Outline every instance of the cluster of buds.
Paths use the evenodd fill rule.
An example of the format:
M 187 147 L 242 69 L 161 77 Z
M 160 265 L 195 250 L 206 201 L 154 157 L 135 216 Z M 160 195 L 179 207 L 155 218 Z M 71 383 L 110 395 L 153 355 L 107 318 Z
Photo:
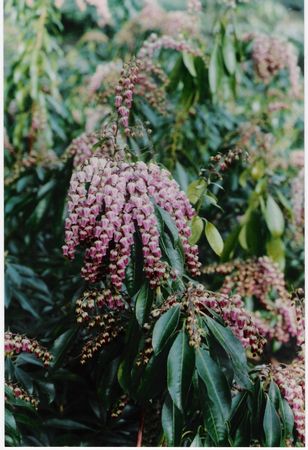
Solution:
M 14 334 L 10 332 L 5 332 L 4 340 L 5 352 L 5 356 L 11 358 L 23 352 L 30 353 L 32 354 L 42 361 L 45 367 L 48 367 L 52 359 L 52 355 L 35 340 L 26 337 L 18 334 Z
M 70 184 L 68 208 L 69 214 L 65 225 L 66 231 L 65 235 L 66 243 L 63 247 L 64 255 L 71 259 L 75 256 L 76 248 L 82 243 L 85 247 L 85 262 L 82 272 L 83 277 L 90 282 L 96 282 L 102 278 L 102 263 L 108 260 L 109 264 L 105 271 L 108 275 L 110 283 L 117 289 L 121 289 L 130 257 L 135 231 L 139 231 L 143 247 L 144 270 L 152 288 L 156 287 L 165 277 L 167 270 L 167 263 L 161 260 L 162 254 L 159 244 L 159 234 L 158 225 L 152 200 L 160 207 L 170 214 L 178 230 L 183 247 L 187 269 L 194 276 L 199 275 L 198 247 L 190 245 L 188 239 L 191 233 L 188 223 L 195 213 L 186 196 L 175 181 L 171 179 L 169 171 L 159 168 L 154 162 L 147 165 L 143 162 L 131 163 L 113 161 L 94 157 L 87 161 L 83 168 L 73 173 Z
M 153 60 L 155 53 L 163 48 L 166 49 L 171 49 L 180 52 L 186 52 L 195 56 L 202 56 L 202 54 L 199 50 L 194 48 L 183 39 L 177 39 L 170 36 L 163 36 L 159 37 L 153 32 L 148 39 L 144 42 L 138 54 L 138 58 L 142 61 L 143 65 L 143 69 L 149 71 L 149 72 L 154 71 L 155 73 L 155 66 Z
M 87 6 L 87 5 L 95 7 L 96 9 L 98 20 L 98 25 L 102 26 L 102 27 L 112 22 L 112 17 L 108 4 L 108 0 L 76 0 L 76 5 L 80 11 L 84 12 L 86 10 Z M 56 2 L 59 6 L 58 7 L 60 8 L 65 0 L 56 0 Z
M 115 135 L 116 127 L 113 123 L 112 127 L 105 126 L 100 132 L 84 133 L 73 140 L 62 157 L 63 161 L 70 157 L 73 157 L 73 165 L 75 169 L 81 169 L 87 160 L 94 156 L 98 157 L 99 156 L 108 158 L 112 158 L 115 160 L 120 160 L 124 159 L 123 149 L 120 148 L 116 141 Z
M 138 367 L 146 366 L 148 363 L 154 351 L 152 345 L 152 337 L 147 332 L 148 336 L 145 340 L 143 349 L 142 350 L 138 355 L 135 361 L 135 365 Z
M 252 123 L 242 123 L 239 128 L 239 139 L 236 145 L 242 148 L 247 152 L 249 162 L 253 163 L 260 157 L 264 160 L 265 166 L 273 170 L 277 168 L 286 168 L 288 167 L 285 155 L 281 151 L 281 149 L 275 147 L 275 136 L 271 133 L 262 131 L 261 127 Z
M 247 153 L 243 151 L 243 149 L 238 147 L 234 147 L 236 148 L 231 149 L 225 154 L 218 153 L 210 158 L 210 164 L 207 171 L 211 172 L 220 178 L 222 178 L 220 172 L 225 172 L 231 167 L 234 162 L 239 161 L 243 154 L 247 159 Z
M 130 135 L 131 131 L 129 127 L 129 114 L 132 107 L 133 102 L 133 98 L 135 86 L 139 81 L 139 76 L 141 69 L 141 62 L 139 59 L 135 59 L 129 64 L 125 64 L 121 72 L 121 77 L 115 89 L 115 106 L 117 110 L 118 116 L 118 121 L 120 125 L 124 127 L 125 133 L 126 135 Z
M 298 438 L 304 445 L 305 441 L 305 370 L 303 360 L 295 360 L 289 365 L 273 365 L 271 369 L 272 375 L 282 394 L 289 404 L 294 414 L 294 423 Z
M 18 385 L 7 382 L 5 382 L 5 387 L 9 388 L 15 398 L 18 399 L 23 400 L 30 404 L 36 409 L 38 408 L 39 400 L 36 399 L 28 394 L 25 390 L 18 386 Z
M 304 235 L 305 215 L 305 186 L 304 182 L 305 176 L 305 170 L 303 167 L 292 181 L 291 187 L 292 197 L 291 202 L 292 200 L 292 205 L 294 221 L 296 241 L 301 241 Z
M 87 360 L 91 359 L 94 353 L 118 337 L 124 330 L 123 318 L 118 314 L 114 314 L 110 313 L 101 315 L 99 322 L 99 325 L 102 330 L 94 337 L 89 339 L 83 347 L 81 353 L 81 359 L 80 357 L 81 364 L 85 364 Z
M 279 269 L 277 264 L 267 257 L 259 257 L 261 258 L 244 261 L 235 261 L 231 263 L 214 265 L 203 268 L 203 274 L 219 273 L 225 275 L 223 283 L 220 292 L 225 295 L 238 294 L 241 298 L 245 298 L 254 296 L 265 310 L 271 313 L 269 319 L 267 313 L 267 319 L 262 318 L 259 311 L 250 314 L 254 317 L 254 321 L 261 333 L 270 339 L 274 338 L 281 342 L 287 342 L 291 337 L 295 337 L 300 346 L 302 331 L 297 322 L 296 309 L 293 304 L 290 295 L 286 289 L 283 273 Z M 275 325 L 271 322 L 275 319 Z
M 209 315 L 209 309 L 218 314 L 232 331 L 236 337 L 240 340 L 244 347 L 250 349 L 254 357 L 261 354 L 263 347 L 266 342 L 255 323 L 253 319 L 245 309 L 244 304 L 239 295 L 228 295 L 207 291 L 203 285 L 199 284 L 195 285 L 189 282 L 184 297 L 184 304 L 187 304 L 187 311 L 189 320 L 187 320 L 188 327 L 188 331 L 191 337 L 191 345 L 195 347 L 199 347 L 201 340 L 201 332 L 198 328 L 198 317 L 203 314 Z
M 118 78 L 122 69 L 122 62 L 118 60 L 113 61 L 105 62 L 97 66 L 95 73 L 91 76 L 88 89 L 91 96 L 95 94 L 100 90 L 103 85 L 104 88 L 104 96 L 100 96 L 100 101 L 112 94 L 114 87 L 114 80 Z
M 129 401 L 129 397 L 125 394 L 123 394 L 120 398 L 117 403 L 113 408 L 111 412 L 111 417 L 114 419 L 116 419 L 123 413 L 124 409 L 128 403 Z
M 268 84 L 279 71 L 283 69 L 288 69 L 292 93 L 297 98 L 300 94 L 300 80 L 299 82 L 300 69 L 297 63 L 297 56 L 294 47 L 289 43 L 274 37 L 270 37 L 265 35 L 252 33 L 244 37 L 245 40 L 253 40 L 253 49 L 252 56 L 256 70 L 259 76 L 265 84 Z
M 104 324 L 104 320 L 108 319 L 108 314 L 101 314 L 102 308 L 106 309 L 106 308 L 110 311 L 116 310 L 120 310 L 124 309 L 125 305 L 122 297 L 119 293 L 115 293 L 108 289 L 104 289 L 102 290 L 88 290 L 84 292 L 81 298 L 76 301 L 76 308 L 77 322 L 82 323 L 86 325 L 90 328 L 93 328 L 94 326 L 98 326 L 102 327 Z

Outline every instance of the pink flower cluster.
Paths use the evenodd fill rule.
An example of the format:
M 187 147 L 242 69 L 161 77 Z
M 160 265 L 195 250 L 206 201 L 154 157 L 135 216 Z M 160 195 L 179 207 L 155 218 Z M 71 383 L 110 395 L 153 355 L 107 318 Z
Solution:
M 102 308 L 107 308 L 110 310 L 122 310 L 125 306 L 122 296 L 120 294 L 114 293 L 109 289 L 104 289 L 100 291 L 98 290 L 89 290 L 84 292 L 81 298 L 76 301 L 76 305 L 77 323 L 85 323 L 91 328 L 97 325 L 102 326 L 101 320 L 105 317 L 101 315 Z
M 229 295 L 207 291 L 204 286 L 200 284 L 196 285 L 189 284 L 186 293 L 186 297 L 191 301 L 202 311 L 207 314 L 209 314 L 207 308 L 209 308 L 218 314 L 230 328 L 234 334 L 241 342 L 245 348 L 249 347 L 254 356 L 261 354 L 264 345 L 266 341 L 259 330 L 250 314 L 245 310 L 245 306 L 240 296 L 238 295 Z
M 292 205 L 294 217 L 294 221 L 296 236 L 297 241 L 302 241 L 304 236 L 305 214 L 305 170 L 303 167 L 292 181 L 291 187 L 292 195 Z
M 18 334 L 14 334 L 10 332 L 5 332 L 4 341 L 5 356 L 12 357 L 20 353 L 25 352 L 34 354 L 37 358 L 41 359 L 45 366 L 47 367 L 52 359 L 52 355 L 35 340 L 31 340 L 24 336 Z
M 70 145 L 67 150 L 68 155 L 74 157 L 74 167 L 77 168 L 82 167 L 82 166 L 86 160 L 93 156 L 93 146 L 98 143 L 98 136 L 94 133 L 83 133 L 72 141 Z
M 77 247 L 82 243 L 85 247 L 85 263 L 82 269 L 82 274 L 85 279 L 91 282 L 96 282 L 102 278 L 103 263 L 107 264 L 106 270 L 112 285 L 117 289 L 121 289 L 130 256 L 136 230 L 139 231 L 143 247 L 144 271 L 152 287 L 157 286 L 166 276 L 167 263 L 161 260 L 162 254 L 159 244 L 159 236 L 158 225 L 151 199 L 159 206 L 169 213 L 176 225 L 183 246 L 187 267 L 192 275 L 199 275 L 198 247 L 190 245 L 188 241 L 191 232 L 187 222 L 196 214 L 184 192 L 180 191 L 179 187 L 175 181 L 170 178 L 170 173 L 152 163 L 148 165 L 142 162 L 128 163 L 121 161 L 113 161 L 102 158 L 93 157 L 87 161 L 82 169 L 73 173 L 70 184 L 68 208 L 69 215 L 66 221 L 65 244 L 63 248 L 64 255 L 73 260 Z
M 294 47 L 289 43 L 274 37 L 270 37 L 265 35 L 256 35 L 252 33 L 245 38 L 248 40 L 253 39 L 253 53 L 252 55 L 257 73 L 264 83 L 268 84 L 275 75 L 282 69 L 288 69 L 292 93 L 297 98 L 300 94 L 300 69 L 297 63 L 297 56 Z
M 289 365 L 283 366 L 277 365 L 272 367 L 272 373 L 274 381 L 276 382 L 283 396 L 289 404 L 293 412 L 295 428 L 297 432 L 299 440 L 304 444 L 305 442 L 305 370 L 303 360 L 295 360 Z
M 145 70 L 152 71 L 154 67 L 153 59 L 155 52 L 163 48 L 166 49 L 171 49 L 175 50 L 179 52 L 186 52 L 196 56 L 201 56 L 201 52 L 193 47 L 184 40 L 179 38 L 174 38 L 170 36 L 163 36 L 159 37 L 153 32 L 148 39 L 144 42 L 138 54 L 138 58 L 143 61 L 142 62 Z
M 233 293 L 239 294 L 242 298 L 254 296 L 265 310 L 271 313 L 269 318 L 263 318 L 259 311 L 250 313 L 254 322 L 260 333 L 270 339 L 274 338 L 281 342 L 287 342 L 291 337 L 295 337 L 299 343 L 301 339 L 301 330 L 298 324 L 296 309 L 292 302 L 290 294 L 287 292 L 283 275 L 276 264 L 269 258 L 264 256 L 255 260 L 239 261 L 219 265 L 215 265 L 204 268 L 203 272 L 208 274 L 213 273 L 220 273 L 226 275 L 220 290 L 222 294 L 229 295 Z

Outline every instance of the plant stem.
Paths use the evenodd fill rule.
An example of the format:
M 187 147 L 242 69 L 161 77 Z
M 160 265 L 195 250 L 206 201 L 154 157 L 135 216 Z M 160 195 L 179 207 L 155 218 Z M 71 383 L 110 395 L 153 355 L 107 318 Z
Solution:
M 145 413 L 143 409 L 141 413 L 140 421 L 137 438 L 137 442 L 136 446 L 139 447 L 143 446 L 142 445 L 143 434 L 144 426 L 144 421 Z

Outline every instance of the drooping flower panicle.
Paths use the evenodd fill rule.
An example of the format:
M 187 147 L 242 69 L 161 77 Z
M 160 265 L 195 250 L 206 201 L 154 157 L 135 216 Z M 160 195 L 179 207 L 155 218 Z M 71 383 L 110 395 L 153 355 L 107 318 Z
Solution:
M 188 241 L 191 232 L 187 222 L 196 214 L 186 196 L 175 181 L 170 178 L 170 173 L 152 163 L 148 165 L 142 162 L 128 163 L 121 161 L 113 161 L 103 158 L 92 157 L 83 168 L 73 174 L 70 185 L 68 207 L 69 215 L 66 221 L 66 243 L 63 247 L 63 251 L 66 256 L 73 259 L 77 248 L 82 243 L 85 247 L 85 263 L 82 269 L 82 274 L 85 279 L 91 282 L 95 282 L 101 279 L 103 264 L 107 265 L 107 270 L 111 284 L 117 289 L 121 289 L 130 257 L 136 230 L 140 233 L 143 249 L 144 271 L 152 287 L 156 286 L 166 277 L 167 265 L 162 259 L 162 254 L 159 244 L 159 230 L 153 202 L 170 214 L 178 230 L 183 247 L 187 268 L 192 275 L 198 275 L 199 271 L 198 252 L 197 246 L 191 246 Z

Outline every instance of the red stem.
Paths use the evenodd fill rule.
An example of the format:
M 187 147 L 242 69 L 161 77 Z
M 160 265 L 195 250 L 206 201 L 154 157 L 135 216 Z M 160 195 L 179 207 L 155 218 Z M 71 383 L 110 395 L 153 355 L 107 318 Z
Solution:
M 144 428 L 144 418 L 145 414 L 144 411 L 142 411 L 140 421 L 139 430 L 138 428 L 137 443 L 136 447 L 142 447 L 143 432 Z

